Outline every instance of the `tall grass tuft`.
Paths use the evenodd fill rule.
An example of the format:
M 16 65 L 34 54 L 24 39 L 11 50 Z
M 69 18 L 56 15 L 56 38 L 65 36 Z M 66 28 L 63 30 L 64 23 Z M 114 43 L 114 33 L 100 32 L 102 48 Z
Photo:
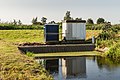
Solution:
M 34 56 L 32 52 L 28 52 L 25 54 L 29 57 L 33 57 Z
M 107 57 L 118 63 L 119 61 L 120 63 L 120 43 L 118 43 L 116 44 L 109 49 L 110 50 L 105 53 L 107 53 Z

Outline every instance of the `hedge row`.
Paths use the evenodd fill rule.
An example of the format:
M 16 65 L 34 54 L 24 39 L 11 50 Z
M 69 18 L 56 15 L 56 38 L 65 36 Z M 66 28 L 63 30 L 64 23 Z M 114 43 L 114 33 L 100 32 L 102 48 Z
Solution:
M 18 25 L 6 24 L 0 24 L 0 30 L 13 30 L 26 29 L 43 29 L 43 25 Z

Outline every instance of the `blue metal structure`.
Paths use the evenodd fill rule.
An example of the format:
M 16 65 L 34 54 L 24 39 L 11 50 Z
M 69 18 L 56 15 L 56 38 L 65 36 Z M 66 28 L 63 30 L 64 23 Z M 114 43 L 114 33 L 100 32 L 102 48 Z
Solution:
M 49 42 L 59 42 L 59 25 L 57 24 L 45 24 L 44 29 L 44 38 L 46 43 Z

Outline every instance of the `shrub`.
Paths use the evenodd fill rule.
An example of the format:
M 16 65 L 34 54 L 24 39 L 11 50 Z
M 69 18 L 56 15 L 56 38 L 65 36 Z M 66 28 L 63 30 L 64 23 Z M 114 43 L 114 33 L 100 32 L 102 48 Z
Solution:
M 0 23 L 0 30 L 13 30 L 26 29 L 43 29 L 43 25 L 16 25 L 8 23 Z
M 120 30 L 120 24 L 115 24 L 117 25 L 113 25 L 114 28 L 118 30 Z
M 120 62 L 120 43 L 119 43 L 117 44 L 116 44 L 109 49 L 110 50 L 105 53 L 107 53 L 107 57 L 115 61 L 116 62 Z
M 118 30 L 113 27 L 112 27 L 109 25 L 105 25 L 105 27 L 103 27 L 103 29 L 102 33 L 100 33 L 98 37 L 100 40 L 104 40 L 115 39 L 115 36 L 118 32 Z

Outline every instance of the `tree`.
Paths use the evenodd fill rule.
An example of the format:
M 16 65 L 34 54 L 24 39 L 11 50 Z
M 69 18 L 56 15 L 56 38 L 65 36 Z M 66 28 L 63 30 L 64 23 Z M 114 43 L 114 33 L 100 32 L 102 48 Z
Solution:
M 15 25 L 17 25 L 17 22 L 14 18 L 13 23 Z
M 70 11 L 67 11 L 64 17 L 64 20 L 70 20 L 73 19 L 69 16 L 71 16 Z
M 47 18 L 43 17 L 41 19 L 43 26 L 46 22 Z
M 81 18 L 77 18 L 74 20 L 78 20 L 78 21 L 83 19 Z
M 37 19 L 37 17 L 32 19 L 32 24 L 36 24 L 37 22 L 38 17 Z
M 87 24 L 94 24 L 93 20 L 90 18 L 87 20 Z
M 32 21 L 32 25 L 34 23 L 35 19 L 33 17 Z
M 111 29 L 112 25 L 111 26 L 111 22 L 107 22 L 106 21 L 105 26 L 103 26 L 102 30 L 103 30 L 106 31 L 104 30 L 109 31 L 107 30 Z
M 97 24 L 105 23 L 105 20 L 102 18 L 98 18 L 97 20 Z
M 18 25 L 22 25 L 22 23 L 20 19 L 18 22 Z
M 55 21 L 50 21 L 52 22 L 48 22 L 51 24 L 55 24 Z

